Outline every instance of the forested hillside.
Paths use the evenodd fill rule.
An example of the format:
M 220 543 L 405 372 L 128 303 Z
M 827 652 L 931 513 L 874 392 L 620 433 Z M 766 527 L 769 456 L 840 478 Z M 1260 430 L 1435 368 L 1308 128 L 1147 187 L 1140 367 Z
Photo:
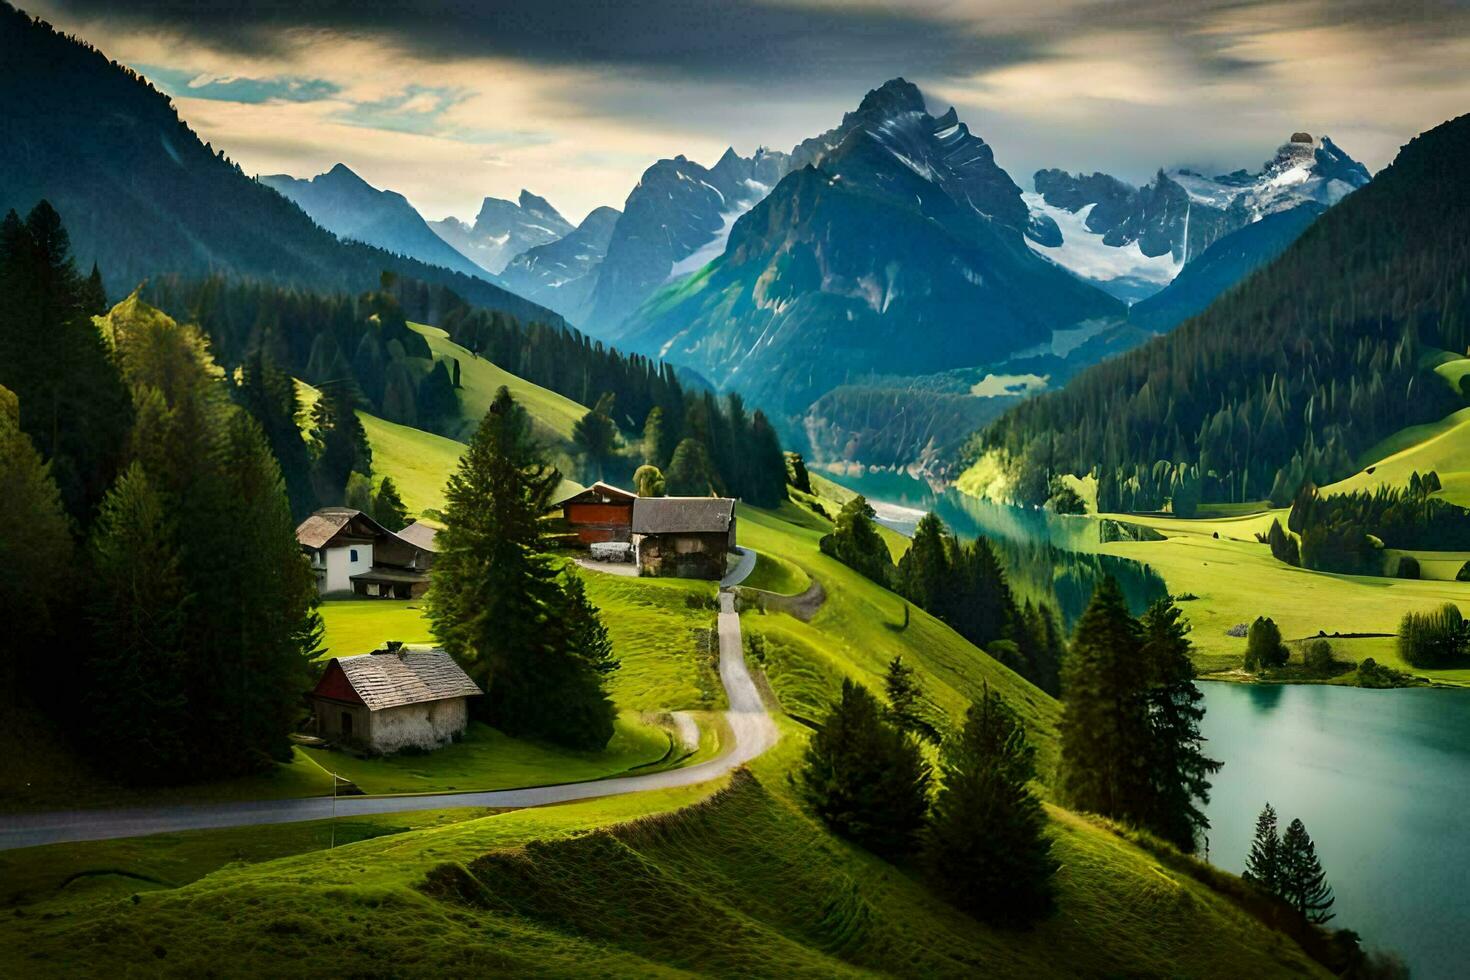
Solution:
M 247 176 L 221 152 L 202 142 L 178 115 L 169 99 L 140 75 L 77 39 L 66 37 L 0 1 L 0 89 L 7 107 L 0 115 L 0 210 L 27 211 L 46 198 L 66 222 L 79 268 L 101 267 L 109 292 L 122 296 L 148 277 L 171 273 L 193 275 L 228 272 L 321 289 L 357 291 L 373 287 L 383 269 L 452 286 L 470 301 L 523 317 L 559 322 L 561 317 L 490 283 L 365 245 L 340 241 L 277 192 Z
M 1181 500 L 1288 502 L 1304 479 L 1324 484 L 1353 472 L 1357 455 L 1405 425 L 1437 420 L 1464 400 L 1429 369 L 1441 350 L 1464 351 L 1470 337 L 1470 172 L 1470 117 L 1460 117 L 1412 140 L 1374 181 L 1320 218 L 1285 253 L 1173 333 L 1079 375 L 1064 389 L 1021 403 L 974 438 L 967 450 L 971 459 L 992 451 L 1009 470 L 1017 499 L 1044 496 L 1054 475 L 1098 471 L 1098 505 L 1101 510 L 1158 508 L 1177 493 Z

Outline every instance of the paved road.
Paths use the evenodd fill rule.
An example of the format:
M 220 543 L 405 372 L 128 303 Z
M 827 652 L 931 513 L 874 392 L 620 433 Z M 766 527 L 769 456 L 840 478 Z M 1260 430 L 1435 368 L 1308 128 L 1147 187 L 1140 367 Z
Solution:
M 749 548 L 737 548 L 739 559 L 735 568 L 730 571 L 720 583 L 722 588 L 730 588 L 742 584 L 754 569 L 758 557 L 756 552 Z
M 718 777 L 762 754 L 775 744 L 779 736 L 774 720 L 769 716 L 745 664 L 740 626 L 730 593 L 721 592 L 718 622 L 721 678 L 730 704 L 726 716 L 734 740 L 731 750 L 719 758 L 685 768 L 588 782 L 522 789 L 407 796 L 355 796 L 336 799 L 337 816 L 354 816 L 457 807 L 523 808 L 696 784 Z M 325 819 L 333 815 L 333 801 L 329 798 L 297 799 L 117 810 L 81 810 L 0 817 L 0 850 L 66 842 L 122 838 L 160 833 Z

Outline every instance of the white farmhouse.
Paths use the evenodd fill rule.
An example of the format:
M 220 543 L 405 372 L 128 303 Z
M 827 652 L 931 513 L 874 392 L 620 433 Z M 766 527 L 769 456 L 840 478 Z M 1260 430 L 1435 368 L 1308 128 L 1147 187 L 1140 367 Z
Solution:
M 318 510 L 299 525 L 296 531 L 298 542 L 311 561 L 320 593 L 325 596 L 362 596 L 405 599 L 418 597 L 427 589 L 429 568 L 432 562 L 432 547 L 426 549 L 390 531 L 362 512 L 352 508 L 335 507 Z
M 446 744 L 465 731 L 468 720 L 468 699 L 483 693 L 443 649 L 410 650 L 395 642 L 366 655 L 331 659 L 311 695 L 318 735 L 328 741 L 383 755 L 406 748 L 432 749 Z

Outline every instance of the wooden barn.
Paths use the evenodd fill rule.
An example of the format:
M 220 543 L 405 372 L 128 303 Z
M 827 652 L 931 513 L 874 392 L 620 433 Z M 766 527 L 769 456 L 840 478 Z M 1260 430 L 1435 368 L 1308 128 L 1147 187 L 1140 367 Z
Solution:
M 464 732 L 468 721 L 468 699 L 483 693 L 443 649 L 410 650 L 397 643 L 391 643 L 366 655 L 330 659 L 322 677 L 309 696 L 315 716 L 316 734 L 328 741 L 375 754 L 386 754 L 406 748 L 432 749 L 445 744 Z
M 636 494 L 600 481 L 586 489 L 556 502 L 562 511 L 564 521 L 570 531 L 574 532 L 583 547 L 602 542 L 631 542 L 632 516 Z
M 632 508 L 631 529 L 636 561 L 641 575 L 719 580 L 725 575 L 727 555 L 735 545 L 736 533 L 735 501 L 730 498 L 698 497 L 636 497 Z
M 390 531 L 362 512 L 352 508 L 334 507 L 317 510 L 297 527 L 296 534 L 298 542 L 311 561 L 320 593 L 325 596 L 359 596 L 404 599 L 420 597 L 427 589 L 433 549 L 421 547 Z

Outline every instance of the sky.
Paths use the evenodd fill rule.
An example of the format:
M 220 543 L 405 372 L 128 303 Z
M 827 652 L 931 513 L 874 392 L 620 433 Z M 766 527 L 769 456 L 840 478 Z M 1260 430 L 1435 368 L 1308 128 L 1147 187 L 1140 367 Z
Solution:
M 681 154 L 710 166 L 728 145 L 747 155 L 762 144 L 784 150 L 836 124 L 872 88 L 900 74 L 919 85 L 935 114 L 952 105 L 1024 189 L 1039 167 L 1108 172 L 1142 184 L 1161 166 L 1187 165 L 1218 172 L 1258 166 L 1295 130 L 1325 135 L 1376 172 L 1414 135 L 1470 108 L 1470 0 L 691 0 L 126 0 L 20 0 L 21 6 L 139 70 L 170 96 L 189 125 L 251 173 L 312 176 L 342 161 L 376 186 L 402 192 L 428 218 L 473 217 L 485 195 L 514 199 L 522 187 L 545 196 L 573 222 L 603 203 L 618 207 L 652 161 Z

